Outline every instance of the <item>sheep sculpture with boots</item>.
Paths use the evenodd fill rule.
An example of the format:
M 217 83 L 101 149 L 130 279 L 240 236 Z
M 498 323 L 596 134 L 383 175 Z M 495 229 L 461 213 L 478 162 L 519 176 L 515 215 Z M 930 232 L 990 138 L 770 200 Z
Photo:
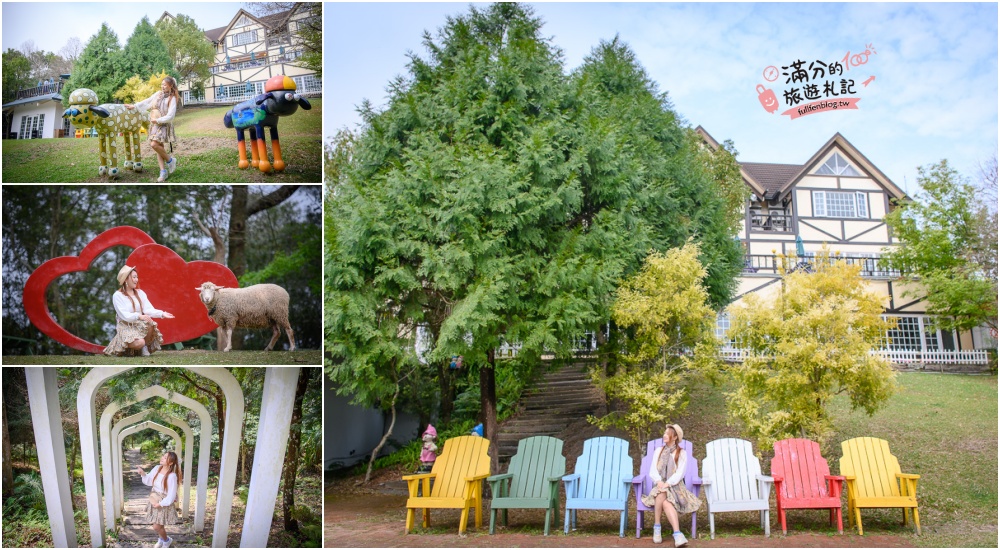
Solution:
M 207 309 L 208 316 L 222 329 L 220 336 L 225 335 L 225 346 L 223 351 L 227 352 L 232 349 L 232 332 L 234 328 L 273 328 L 273 336 L 264 351 L 271 351 L 280 336 L 280 330 L 284 329 L 289 339 L 289 351 L 295 351 L 294 335 L 289 322 L 289 295 L 282 287 L 272 284 L 259 284 L 241 288 L 229 288 L 218 286 L 211 282 L 204 282 L 201 286 L 196 288 L 200 299 Z
M 311 109 L 311 105 L 307 100 L 296 93 L 296 84 L 290 77 L 278 75 L 268 79 L 265 84 L 265 93 L 236 105 L 224 115 L 224 124 L 226 128 L 236 128 L 240 170 L 252 166 L 267 174 L 273 170 L 280 172 L 285 169 L 286 163 L 282 158 L 277 127 L 279 117 L 293 115 L 300 105 L 305 110 Z M 269 127 L 274 163 L 269 163 L 264 131 L 264 127 Z M 250 140 L 251 161 L 248 163 L 245 142 L 245 130 L 249 130 Z
M 140 152 L 140 131 L 149 126 L 149 113 L 136 110 L 126 110 L 125 106 L 120 104 L 106 104 L 98 105 L 98 96 L 92 89 L 80 88 L 72 92 L 69 97 L 70 107 L 64 111 L 62 117 L 68 119 L 76 128 L 94 128 L 98 135 L 100 155 L 99 175 L 115 178 L 119 175 L 117 145 L 117 137 L 120 132 L 123 136 L 126 159 L 124 169 L 141 173 L 143 169 Z

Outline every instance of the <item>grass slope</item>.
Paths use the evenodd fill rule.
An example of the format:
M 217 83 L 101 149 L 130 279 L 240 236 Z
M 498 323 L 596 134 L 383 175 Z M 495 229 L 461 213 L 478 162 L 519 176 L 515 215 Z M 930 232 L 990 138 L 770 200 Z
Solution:
M 179 140 L 175 149 L 179 168 L 170 176 L 169 183 L 318 183 L 322 181 L 322 106 L 319 98 L 314 98 L 312 110 L 300 110 L 292 116 L 282 118 L 279 126 L 282 156 L 288 166 L 283 173 L 264 174 L 254 169 L 240 170 L 237 165 L 238 159 L 235 131 L 224 127 L 222 120 L 229 107 L 190 107 L 181 110 L 176 119 L 175 130 Z M 7 140 L 3 142 L 3 183 L 80 182 L 96 182 L 147 183 L 154 182 L 158 176 L 157 158 L 144 137 L 140 148 L 145 170 L 139 174 L 122 169 L 119 178 L 112 180 L 98 176 L 99 146 L 97 139 L 67 139 Z M 119 168 L 125 160 L 123 139 L 118 139 Z M 271 151 L 269 136 L 267 149 Z
M 923 535 L 918 537 L 910 526 L 901 526 L 902 512 L 897 509 L 862 509 L 862 521 L 866 535 L 896 535 L 907 537 L 914 545 L 930 547 L 996 547 L 998 531 L 998 397 L 996 376 L 970 376 L 924 373 L 901 373 L 898 377 L 900 388 L 883 410 L 870 417 L 859 411 L 851 412 L 849 400 L 839 396 L 831 406 L 836 432 L 822 451 L 834 476 L 839 474 L 840 442 L 855 437 L 869 436 L 886 439 L 903 472 L 921 475 L 917 492 Z M 737 427 L 726 426 L 724 397 L 719 390 L 706 384 L 694 388 L 691 404 L 679 422 L 695 445 L 695 457 L 704 459 L 704 443 L 720 437 L 740 437 Z M 813 531 L 836 534 L 836 530 L 830 528 L 824 512 L 792 510 L 788 514 L 789 534 Z M 717 537 L 751 532 L 759 533 L 755 518 L 749 513 L 736 533 L 720 526 L 720 519 L 734 514 L 723 514 L 716 517 Z M 768 473 L 773 452 L 762 452 L 762 469 Z M 782 536 L 772 504 L 772 536 Z M 847 503 L 845 494 L 843 504 L 845 534 L 857 532 L 847 528 Z

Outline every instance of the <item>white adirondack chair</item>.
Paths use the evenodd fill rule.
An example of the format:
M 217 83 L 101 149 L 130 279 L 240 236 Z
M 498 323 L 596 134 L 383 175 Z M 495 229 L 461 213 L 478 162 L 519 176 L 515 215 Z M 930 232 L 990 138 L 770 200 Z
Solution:
M 738 511 L 760 511 L 760 522 L 766 536 L 770 536 L 769 511 L 769 497 L 773 481 L 772 477 L 762 475 L 759 461 L 752 451 L 751 442 L 730 437 L 709 442 L 706 447 L 706 457 L 702 462 L 702 487 L 704 488 L 710 525 L 711 538 L 714 539 L 715 528 L 714 513 Z

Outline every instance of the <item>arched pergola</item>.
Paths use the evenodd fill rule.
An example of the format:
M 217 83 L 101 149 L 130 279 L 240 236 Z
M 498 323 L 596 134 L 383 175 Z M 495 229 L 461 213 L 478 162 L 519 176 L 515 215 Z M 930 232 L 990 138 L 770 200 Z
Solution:
M 114 448 L 112 468 L 116 484 L 114 494 L 115 500 L 114 519 L 120 518 L 124 506 L 122 443 L 125 436 L 121 435 L 122 430 L 142 420 L 154 410 L 146 408 L 146 410 L 120 420 L 112 429 L 112 438 Z M 190 513 L 190 501 L 192 465 L 192 452 L 194 441 L 193 431 L 186 422 L 175 417 L 161 413 L 160 416 L 169 423 L 179 427 L 184 434 L 183 455 L 183 478 L 179 493 L 178 499 L 181 503 L 182 518 L 187 518 Z M 178 455 L 181 452 L 178 446 Z
M 299 367 L 266 367 L 258 434 L 240 547 L 265 547 L 270 529 L 286 450 Z M 77 543 L 71 504 L 71 495 L 60 411 L 56 367 L 26 369 L 30 407 L 46 505 L 55 547 L 75 547 Z M 96 393 L 107 379 L 136 367 L 94 367 L 81 383 L 77 399 L 86 494 L 93 548 L 104 544 L 101 480 L 99 476 L 95 402 Z M 243 399 L 239 383 L 222 367 L 184 367 L 219 384 L 226 396 L 226 436 L 222 446 L 222 465 L 219 480 L 213 547 L 224 547 L 228 535 L 239 441 L 242 431 Z
M 157 397 L 178 404 L 194 411 L 198 416 L 201 423 L 200 442 L 198 456 L 198 479 L 194 523 L 193 528 L 197 533 L 204 529 L 205 510 L 207 499 L 207 484 L 213 424 L 207 408 L 196 400 L 179 393 L 171 392 L 162 386 L 154 385 L 137 392 L 134 400 L 119 404 L 112 403 L 102 412 L 100 423 L 102 449 L 121 449 L 114 445 L 110 427 L 111 420 L 116 413 L 126 407 Z M 112 500 L 105 499 L 105 524 L 108 529 L 114 529 L 114 520 L 119 516 L 123 498 L 120 484 L 114 485 L 115 481 L 121 478 L 114 473 L 120 472 L 120 460 L 116 466 L 114 459 L 119 455 L 117 451 L 102 453 L 102 467 L 104 474 L 105 492 L 115 496 Z M 185 471 L 185 477 L 190 480 L 190 471 Z

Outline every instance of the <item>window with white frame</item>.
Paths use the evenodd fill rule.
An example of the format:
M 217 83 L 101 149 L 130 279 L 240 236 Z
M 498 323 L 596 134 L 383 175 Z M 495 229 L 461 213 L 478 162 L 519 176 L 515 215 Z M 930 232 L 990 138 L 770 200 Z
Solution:
M 296 85 L 296 91 L 299 93 L 305 93 L 322 92 L 322 86 L 321 79 L 317 78 L 313 73 L 309 75 L 305 75 L 293 77 L 293 80 Z
M 851 176 L 860 177 L 863 176 L 841 156 L 835 152 L 816 172 L 817 175 Z
M 253 23 L 250 18 L 245 15 L 242 15 L 232 27 L 243 27 L 252 25 Z
M 23 116 L 21 120 L 21 126 L 18 135 L 18 139 L 35 139 L 43 137 L 44 123 L 45 114 L 41 114 L 33 116 Z
M 731 327 L 731 321 L 728 312 L 720 312 L 717 316 L 717 320 L 715 330 L 715 335 L 718 340 L 722 342 L 728 342 L 728 333 Z
M 915 316 L 900 316 L 896 318 L 897 324 L 895 328 L 889 330 L 887 334 L 888 340 L 886 348 L 890 350 L 907 351 L 922 351 L 921 340 L 921 328 L 920 318 Z
M 217 87 L 216 96 L 217 100 L 227 99 L 234 100 L 244 100 L 252 98 L 263 93 L 264 86 L 265 82 L 261 81 L 230 85 L 222 85 Z
M 239 33 L 233 36 L 233 46 L 238 46 L 252 43 L 257 42 L 257 30 L 252 30 L 247 32 Z
M 817 217 L 846 218 L 868 218 L 868 200 L 867 193 L 847 191 L 813 191 L 812 195 L 813 201 L 813 215 Z

